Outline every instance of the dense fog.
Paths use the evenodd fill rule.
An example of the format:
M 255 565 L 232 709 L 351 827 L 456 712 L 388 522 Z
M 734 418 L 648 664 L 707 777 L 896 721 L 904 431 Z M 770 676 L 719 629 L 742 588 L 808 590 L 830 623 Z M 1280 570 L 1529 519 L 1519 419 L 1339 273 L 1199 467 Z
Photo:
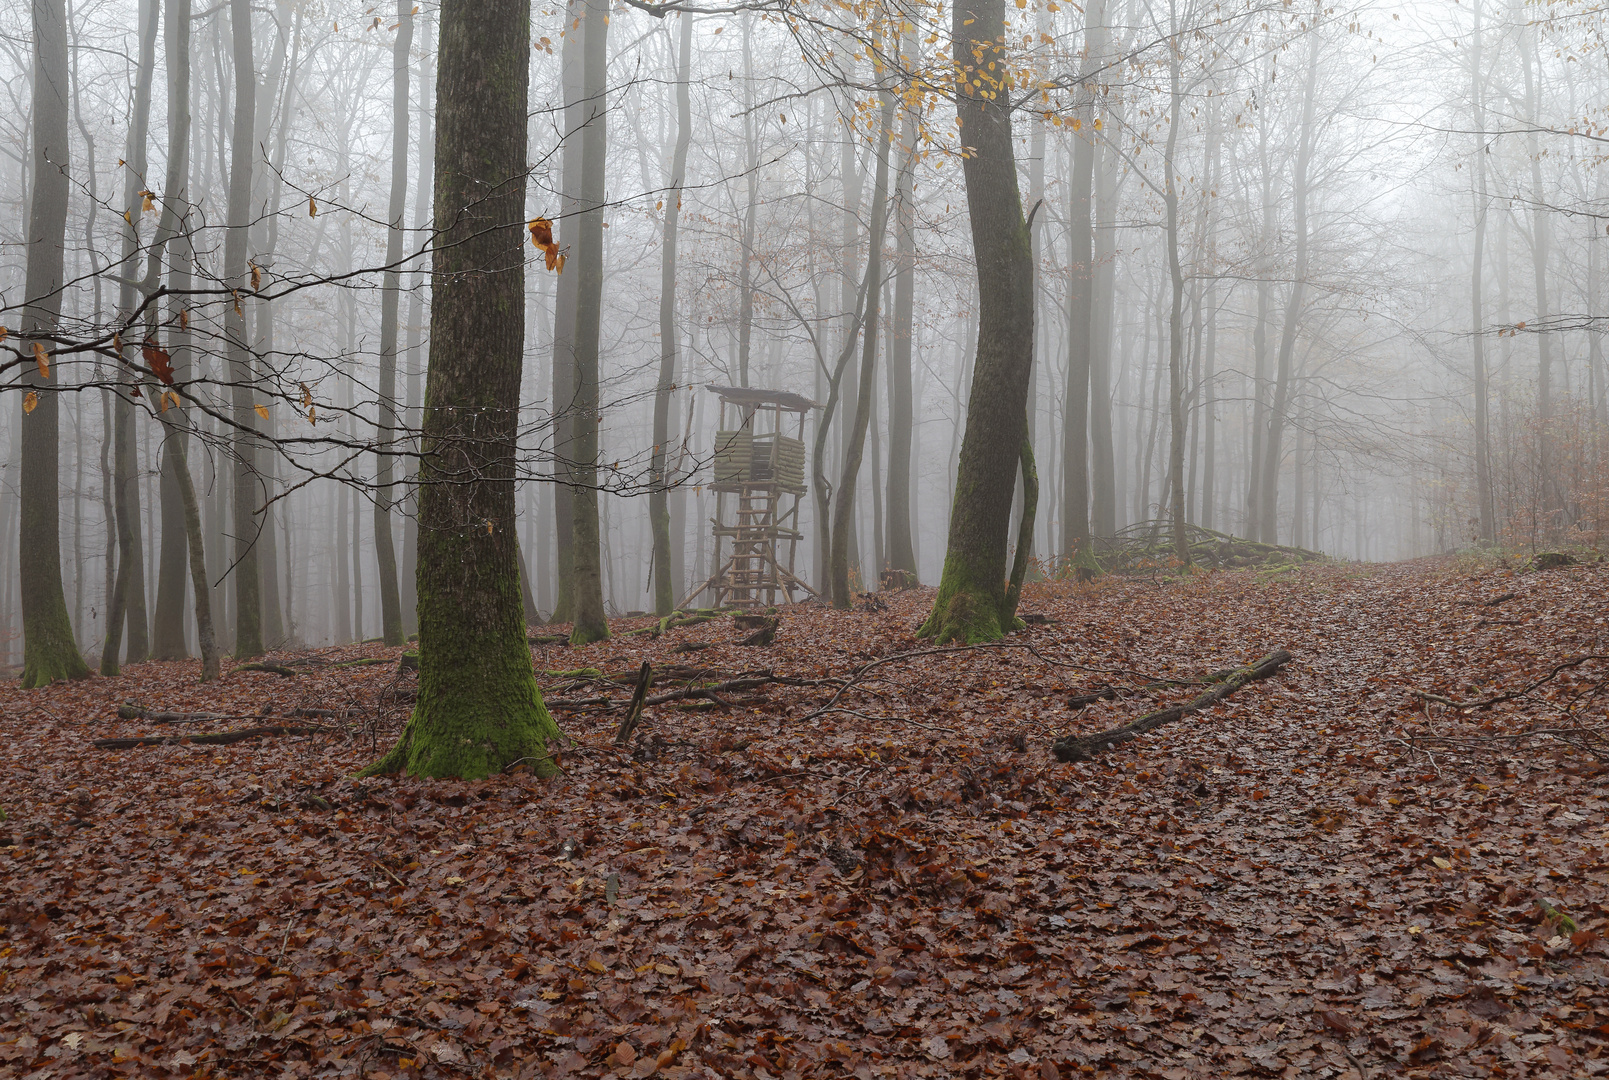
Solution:
M 1483 545 L 1597 544 L 1609 407 L 1601 339 L 1608 58 L 1597 8 L 1474 1 L 1344 6 L 1097 0 L 1089 7 L 1019 0 L 1006 8 L 1015 162 L 1033 253 L 1033 364 L 1026 411 L 1039 484 L 1030 574 L 1057 575 L 1175 522 L 1357 561 L 1405 559 Z M 188 458 L 219 644 L 234 650 L 239 573 L 257 575 L 264 646 L 355 641 L 380 635 L 388 560 L 410 634 L 418 531 L 412 489 L 430 353 L 437 3 L 0 1 L 0 359 L 0 651 L 12 666 L 23 657 L 22 591 L 40 580 L 21 503 L 24 425 L 57 411 L 56 504 L 63 597 L 79 649 L 98 656 L 122 589 L 121 646 L 132 659 L 197 651 L 178 454 Z M 650 490 L 666 490 L 673 603 L 708 604 L 697 588 L 717 573 L 717 481 L 722 401 L 711 387 L 779 391 L 831 407 L 782 414 L 784 433 L 805 445 L 792 572 L 826 597 L 828 496 L 846 505 L 850 590 L 941 578 L 979 339 L 979 256 L 962 175 L 969 130 L 956 122 L 949 8 L 919 3 L 592 4 L 532 6 L 525 302 L 515 506 L 530 622 L 568 612 L 577 492 L 596 490 L 602 598 L 608 615 L 655 610 Z M 596 458 L 576 429 L 576 232 L 588 186 L 604 194 Z M 61 308 L 53 330 L 25 330 L 34 249 L 54 243 L 40 175 L 66 186 L 61 273 L 39 279 Z M 610 11 L 601 92 L 584 77 L 587 11 Z M 36 29 L 57 10 L 65 36 L 65 71 L 36 48 Z M 40 93 L 66 109 L 66 145 L 40 143 Z M 584 161 L 589 128 L 605 153 Z

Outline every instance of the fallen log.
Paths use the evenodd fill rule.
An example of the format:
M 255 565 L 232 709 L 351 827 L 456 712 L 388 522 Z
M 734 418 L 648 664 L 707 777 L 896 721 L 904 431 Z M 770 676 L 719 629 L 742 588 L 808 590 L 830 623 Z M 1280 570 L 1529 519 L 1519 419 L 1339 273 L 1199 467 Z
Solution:
M 237 666 L 229 674 L 251 671 L 269 673 L 291 678 L 298 677 L 301 673 L 283 665 L 261 662 L 255 662 Z
M 155 736 L 99 739 L 92 742 L 93 747 L 105 749 L 119 749 L 188 743 L 199 745 L 227 745 L 259 737 L 329 733 L 336 729 L 319 726 L 296 726 L 275 725 L 196 735 L 174 736 Z
M 1215 705 L 1249 683 L 1270 677 L 1293 658 L 1287 650 L 1276 650 L 1250 666 L 1241 668 L 1219 681 L 1209 690 L 1186 704 L 1172 707 L 1147 714 L 1123 726 L 1088 736 L 1068 736 L 1055 741 L 1052 747 L 1055 757 L 1062 762 L 1086 761 L 1142 734 Z
M 232 719 L 243 718 L 237 715 L 197 712 L 192 713 L 154 710 L 131 702 L 127 702 L 119 706 L 117 713 L 118 719 L 131 720 L 143 720 L 158 724 L 184 724 L 214 722 Z

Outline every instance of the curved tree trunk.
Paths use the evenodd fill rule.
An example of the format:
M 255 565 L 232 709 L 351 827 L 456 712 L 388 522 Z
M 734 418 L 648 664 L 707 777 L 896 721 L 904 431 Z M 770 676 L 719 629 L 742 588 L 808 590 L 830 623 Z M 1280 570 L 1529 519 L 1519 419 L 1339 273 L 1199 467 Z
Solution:
M 514 478 L 524 334 L 523 212 L 526 171 L 529 5 L 522 0 L 460 0 L 441 8 L 434 218 L 443 227 L 434 242 L 431 362 L 426 390 L 419 492 L 419 556 L 420 688 L 414 711 L 396 745 L 364 773 L 480 778 L 522 761 L 544 776 L 556 771 L 548 748 L 559 735 L 534 680 L 519 593 Z
M 1032 360 L 1034 307 L 1031 247 L 1019 192 L 1007 92 L 990 73 L 990 63 L 1004 69 L 1004 0 L 958 0 L 952 11 L 953 56 L 972 60 L 957 67 L 957 102 L 962 137 L 971 149 L 963 162 L 979 291 L 979 324 L 976 357 L 943 573 L 933 608 L 918 635 L 941 642 L 994 640 L 1013 627 L 1005 590 L 1010 510 L 1026 423 L 1027 386 Z
M 18 398 L 18 423 L 21 430 L 19 564 L 24 640 L 23 688 L 39 687 L 57 679 L 84 677 L 90 673 L 75 642 L 63 590 L 60 563 L 58 464 L 59 395 L 55 389 L 61 373 L 49 364 L 50 336 L 60 318 L 69 183 L 68 130 L 68 52 L 64 0 L 33 0 L 33 189 L 31 193 L 21 339 L 38 360 L 34 367 L 25 367 L 22 379 L 28 393 L 36 394 L 37 405 L 27 412 L 26 397 Z

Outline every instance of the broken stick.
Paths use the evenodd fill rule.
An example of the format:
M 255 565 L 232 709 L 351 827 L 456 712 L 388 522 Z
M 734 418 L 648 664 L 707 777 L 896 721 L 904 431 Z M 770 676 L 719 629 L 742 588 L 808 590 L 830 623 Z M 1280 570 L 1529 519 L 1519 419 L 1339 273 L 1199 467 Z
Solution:
M 95 748 L 110 749 L 121 749 L 138 747 L 189 743 L 201 745 L 225 745 L 265 736 L 298 735 L 329 733 L 335 730 L 327 727 L 275 725 L 196 735 L 174 736 L 156 736 L 121 738 L 110 738 L 94 740 L 92 744 Z
M 614 739 L 615 746 L 625 746 L 630 738 L 643 710 L 652 679 L 652 664 L 643 660 L 639 673 L 637 683 L 632 696 L 626 717 L 622 721 Z
M 1270 677 L 1292 658 L 1290 652 L 1278 649 L 1248 667 L 1239 669 L 1187 704 L 1172 707 L 1147 714 L 1121 727 L 1088 736 L 1070 736 L 1057 740 L 1052 747 L 1055 757 L 1062 762 L 1085 761 L 1154 729 L 1215 705 L 1248 683 Z

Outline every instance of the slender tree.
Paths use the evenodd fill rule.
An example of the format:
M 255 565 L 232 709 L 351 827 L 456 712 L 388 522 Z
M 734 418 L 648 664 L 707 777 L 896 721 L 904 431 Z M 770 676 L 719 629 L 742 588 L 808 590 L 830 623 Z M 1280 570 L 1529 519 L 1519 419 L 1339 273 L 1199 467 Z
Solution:
M 260 581 L 257 538 L 260 525 L 254 512 L 262 499 L 256 457 L 252 368 L 243 306 L 250 285 L 247 272 L 253 163 L 256 84 L 253 49 L 250 0 L 230 0 L 231 41 L 235 81 L 235 103 L 231 138 L 223 280 L 235 293 L 235 301 L 225 308 L 224 322 L 233 422 L 233 498 L 235 630 L 235 655 L 243 658 L 263 653 Z
M 441 7 L 438 54 L 435 222 L 430 366 L 425 394 L 419 497 L 419 559 L 420 687 L 415 708 L 396 745 L 365 773 L 480 778 L 522 762 L 543 776 L 557 771 L 548 747 L 560 737 L 534 680 L 519 591 L 514 478 L 524 337 L 523 211 L 526 176 L 529 4 L 522 0 L 457 0 Z
M 653 415 L 652 485 L 649 507 L 653 546 L 652 572 L 656 614 L 669 615 L 675 603 L 671 537 L 671 517 L 668 504 L 671 405 L 676 376 L 679 328 L 676 317 L 676 259 L 681 196 L 691 135 L 690 69 L 692 48 L 692 15 L 682 14 L 677 60 L 677 134 L 669 175 L 663 197 L 664 211 L 661 259 L 661 284 L 659 304 L 660 360 Z
M 895 244 L 891 338 L 888 352 L 889 378 L 889 443 L 887 485 L 887 558 L 889 569 L 905 573 L 908 584 L 916 584 L 918 571 L 913 534 L 912 486 L 913 406 L 913 334 L 915 287 L 915 204 L 914 175 L 919 153 L 920 100 L 906 100 L 902 113 L 899 162 L 894 205 Z M 913 67 L 920 58 L 914 24 L 908 24 L 900 46 L 904 65 Z
M 553 448 L 557 482 L 553 486 L 557 596 L 551 617 L 554 622 L 573 622 L 575 591 L 573 587 L 575 494 L 570 463 L 576 451 L 577 419 L 575 338 L 579 272 L 560 275 L 555 287 L 552 377 Z M 561 52 L 561 79 L 564 97 L 564 135 L 561 154 L 559 240 L 566 249 L 574 252 L 579 246 L 583 142 L 590 109 L 585 94 L 584 65 L 585 40 L 589 25 L 584 17 L 588 0 L 568 0 Z
M 382 638 L 387 645 L 401 645 L 405 641 L 398 583 L 396 551 L 392 530 L 392 496 L 396 433 L 396 387 L 401 264 L 406 203 L 409 132 L 409 64 L 413 33 L 412 0 L 397 0 L 397 30 L 393 46 L 392 159 L 385 269 L 383 276 L 375 498 L 373 502 L 373 523 L 381 605 Z
M 575 359 L 574 434 L 572 443 L 573 531 L 572 569 L 573 605 L 572 645 L 607 639 L 609 631 L 604 609 L 599 514 L 598 467 L 600 411 L 599 367 L 603 277 L 603 221 L 605 198 L 608 0 L 585 0 L 583 74 L 587 118 L 581 134 L 582 155 L 581 202 L 575 258 L 577 285 L 575 328 L 572 339 Z

